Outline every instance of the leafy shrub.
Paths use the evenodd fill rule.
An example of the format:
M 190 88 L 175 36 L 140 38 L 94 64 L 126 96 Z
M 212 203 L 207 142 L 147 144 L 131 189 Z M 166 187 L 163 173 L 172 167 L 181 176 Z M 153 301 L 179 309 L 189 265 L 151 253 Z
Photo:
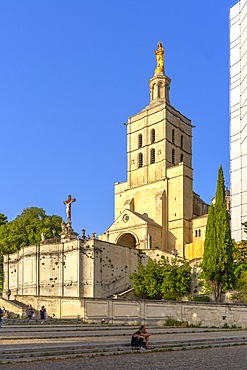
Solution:
M 165 320 L 164 326 L 182 327 L 187 327 L 188 325 L 188 323 L 187 322 L 181 321 L 176 320 L 169 317 Z
M 231 298 L 230 298 L 232 302 L 237 303 L 246 303 L 246 299 L 243 293 L 244 292 L 238 292 L 240 291 L 232 293 Z
M 209 296 L 199 295 L 201 296 L 192 296 L 190 300 L 192 301 L 201 302 L 210 302 L 210 300 Z
M 176 296 L 172 294 L 166 293 L 168 294 L 164 294 L 163 296 L 163 300 L 170 300 L 175 301 L 181 299 L 181 298 Z
M 138 272 L 130 275 L 130 279 L 133 283 L 135 296 L 142 294 L 145 298 L 173 300 L 178 300 L 190 292 L 191 274 L 191 268 L 187 260 L 177 260 L 176 258 L 172 259 L 170 264 L 167 258 L 161 257 L 159 261 L 150 259 L 145 267 L 140 262 L 138 265 Z

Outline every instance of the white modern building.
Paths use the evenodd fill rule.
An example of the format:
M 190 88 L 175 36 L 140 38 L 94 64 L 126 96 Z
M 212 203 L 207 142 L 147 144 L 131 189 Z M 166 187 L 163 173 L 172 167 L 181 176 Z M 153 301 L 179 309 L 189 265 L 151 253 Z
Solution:
M 241 0 L 230 9 L 230 170 L 231 192 L 231 218 L 232 238 L 236 241 L 240 241 L 246 239 L 246 235 L 242 223 L 247 221 L 247 0 Z

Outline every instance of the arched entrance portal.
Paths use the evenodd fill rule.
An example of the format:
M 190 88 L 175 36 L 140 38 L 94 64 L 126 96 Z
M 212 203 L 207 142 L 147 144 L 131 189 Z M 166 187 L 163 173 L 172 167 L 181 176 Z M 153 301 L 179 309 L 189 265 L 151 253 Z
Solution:
M 118 240 L 117 243 L 119 245 L 132 248 L 134 249 L 136 246 L 136 239 L 133 235 L 129 233 L 124 233 L 126 234 L 121 235 Z

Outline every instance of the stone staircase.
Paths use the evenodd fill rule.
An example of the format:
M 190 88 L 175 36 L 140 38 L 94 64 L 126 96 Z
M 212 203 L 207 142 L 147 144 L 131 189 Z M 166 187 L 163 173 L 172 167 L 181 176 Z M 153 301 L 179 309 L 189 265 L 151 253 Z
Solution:
M 6 309 L 4 310 L 8 311 L 8 316 L 11 318 L 18 317 L 22 317 L 26 316 L 26 312 L 27 306 L 20 302 L 12 300 L 8 300 L 2 297 L 0 297 L 0 307 Z
M 9 363 L 13 364 L 19 362 L 43 361 L 53 359 L 66 359 L 79 357 L 83 358 L 137 353 L 139 349 L 130 347 L 130 340 L 131 336 L 138 327 L 130 326 L 116 326 L 84 324 L 75 320 L 50 320 L 46 323 L 42 325 L 35 320 L 13 320 L 5 319 L 4 325 L 0 332 L 1 347 L 0 360 L 0 365 Z M 151 340 L 152 347 L 151 351 L 155 352 L 175 350 L 242 345 L 247 345 L 247 332 L 244 330 L 234 330 L 199 328 L 182 328 L 150 326 L 148 329 L 152 335 Z

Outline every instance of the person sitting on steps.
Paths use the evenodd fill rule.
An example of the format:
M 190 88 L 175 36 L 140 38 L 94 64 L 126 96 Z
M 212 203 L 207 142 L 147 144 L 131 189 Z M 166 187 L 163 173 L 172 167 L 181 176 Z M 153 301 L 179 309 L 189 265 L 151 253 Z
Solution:
M 145 350 L 150 348 L 149 344 L 149 340 L 150 334 L 147 332 L 146 327 L 145 325 L 141 325 L 140 329 L 133 334 L 131 340 L 131 346 L 140 348 L 140 350 Z

